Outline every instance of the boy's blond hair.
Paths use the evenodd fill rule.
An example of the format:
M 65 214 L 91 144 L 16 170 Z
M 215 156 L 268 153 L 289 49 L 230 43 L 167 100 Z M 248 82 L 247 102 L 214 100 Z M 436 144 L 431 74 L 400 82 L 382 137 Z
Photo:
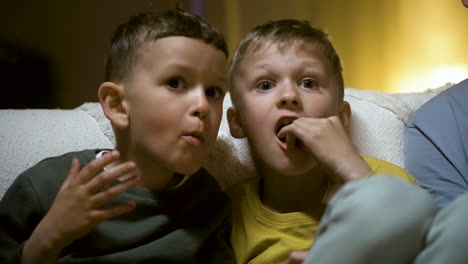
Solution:
M 231 98 L 235 106 L 237 98 L 236 90 L 233 84 L 233 80 L 238 66 L 248 50 L 255 51 L 268 45 L 274 44 L 280 49 L 293 45 L 296 46 L 309 45 L 317 47 L 329 61 L 335 75 L 339 90 L 339 99 L 343 101 L 344 93 L 344 83 L 342 73 L 342 68 L 341 61 L 334 47 L 328 38 L 328 36 L 324 31 L 317 27 L 313 27 L 306 21 L 302 21 L 291 19 L 284 19 L 286 20 L 268 21 L 267 23 L 257 26 L 247 33 L 245 37 L 240 43 L 233 56 L 230 68 L 230 84 Z

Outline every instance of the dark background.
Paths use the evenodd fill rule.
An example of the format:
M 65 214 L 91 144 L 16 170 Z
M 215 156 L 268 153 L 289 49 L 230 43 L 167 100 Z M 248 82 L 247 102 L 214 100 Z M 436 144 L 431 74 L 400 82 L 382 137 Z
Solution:
M 6 1 L 0 0 L 0 84 L 2 91 L 0 102 L 0 109 L 17 108 L 63 108 L 68 109 L 76 107 L 85 102 L 97 101 L 97 90 L 100 84 L 104 79 L 104 55 L 108 42 L 117 26 L 127 20 L 130 15 L 145 11 L 157 11 L 175 7 L 177 3 L 186 9 L 190 9 L 190 2 L 170 0 L 163 1 L 137 0 L 75 0 L 40 0 Z
M 15 108 L 74 108 L 85 102 L 96 102 L 98 88 L 104 78 L 104 56 L 106 47 L 116 27 L 127 20 L 129 16 L 146 11 L 158 11 L 173 8 L 178 4 L 183 8 L 201 15 L 224 34 L 232 55 L 237 44 L 249 29 L 258 24 L 273 19 L 293 18 L 307 20 L 322 27 L 329 35 L 343 62 L 345 87 L 386 92 L 415 92 L 437 87 L 447 82 L 458 82 L 468 77 L 468 29 L 468 9 L 458 0 L 248 0 L 0 0 L 0 109 Z

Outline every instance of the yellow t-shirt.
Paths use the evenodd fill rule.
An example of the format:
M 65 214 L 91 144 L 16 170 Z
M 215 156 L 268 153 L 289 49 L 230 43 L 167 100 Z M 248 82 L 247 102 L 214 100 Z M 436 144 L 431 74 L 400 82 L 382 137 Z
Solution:
M 263 207 L 258 195 L 258 179 L 254 179 L 242 185 L 242 196 L 236 198 L 233 202 L 233 218 L 231 240 L 237 263 L 269 263 L 284 263 L 292 250 L 308 251 L 313 243 L 315 234 L 320 220 L 302 212 L 280 213 L 273 212 Z M 393 175 L 414 184 L 418 184 L 408 173 L 401 168 L 385 161 L 369 157 L 363 157 L 370 167 L 372 171 L 369 176 L 380 174 L 386 174 Z

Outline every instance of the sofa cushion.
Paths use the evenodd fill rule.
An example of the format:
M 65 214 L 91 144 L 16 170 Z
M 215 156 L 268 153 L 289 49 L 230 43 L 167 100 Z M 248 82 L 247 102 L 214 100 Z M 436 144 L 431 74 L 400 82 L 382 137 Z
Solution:
M 80 150 L 90 148 L 111 148 L 113 145 L 109 138 L 103 132 L 95 118 L 80 108 L 70 110 L 50 109 L 10 110 L 0 110 L 0 158 L 1 162 L 0 167 L 0 199 L 13 181 L 15 177 L 28 168 L 34 165 L 44 158 L 61 155 L 67 152 Z M 99 110 L 97 102 L 92 107 Z

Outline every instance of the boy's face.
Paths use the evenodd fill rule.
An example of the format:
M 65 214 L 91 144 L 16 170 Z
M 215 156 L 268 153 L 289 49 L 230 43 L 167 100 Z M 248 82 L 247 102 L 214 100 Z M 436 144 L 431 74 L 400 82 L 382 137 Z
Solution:
M 310 46 L 289 46 L 280 50 L 273 43 L 253 52 L 248 50 L 233 75 L 234 80 L 232 89 L 236 89 L 238 95 L 237 106 L 238 119 L 243 132 L 243 136 L 247 137 L 260 170 L 270 173 L 279 173 L 285 175 L 297 175 L 310 171 L 316 164 L 312 154 L 300 143 L 294 148 L 284 148 L 284 143 L 276 136 L 281 126 L 301 117 L 325 118 L 339 113 L 342 101 L 338 97 L 339 87 L 330 64 L 317 48 Z
M 210 45 L 199 40 L 185 37 L 176 36 L 159 39 L 155 42 L 143 44 L 139 49 L 137 62 L 132 71 L 131 77 L 123 83 L 126 95 L 124 103 L 128 109 L 129 115 L 130 152 L 134 155 L 146 155 L 146 160 L 159 168 L 159 172 L 191 174 L 200 168 L 210 149 L 215 143 L 222 114 L 223 99 L 227 89 L 227 60 L 223 52 Z

